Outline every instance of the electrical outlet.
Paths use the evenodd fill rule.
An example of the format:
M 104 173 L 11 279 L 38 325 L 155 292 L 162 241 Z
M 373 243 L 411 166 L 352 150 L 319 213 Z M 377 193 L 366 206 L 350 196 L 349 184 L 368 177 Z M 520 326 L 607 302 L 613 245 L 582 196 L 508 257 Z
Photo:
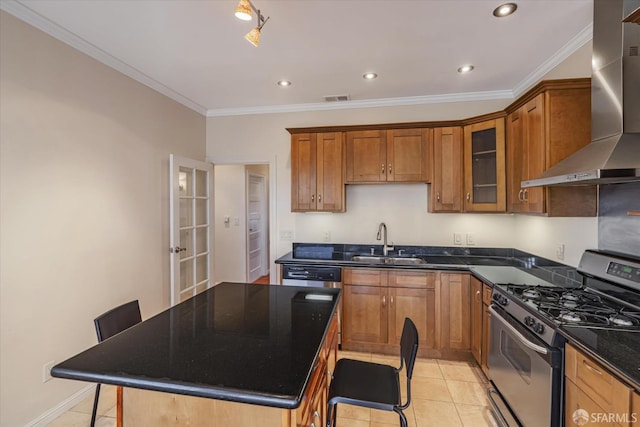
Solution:
M 323 238 L 323 241 L 326 242 L 330 242 L 331 240 L 331 232 L 329 231 L 325 231 Z
M 458 232 L 454 232 L 454 245 L 462 245 L 463 243 L 462 233 Z
M 289 241 L 293 240 L 293 232 L 290 230 L 284 230 L 280 231 L 280 239 L 285 241 Z
M 556 258 L 559 260 L 564 260 L 565 250 L 565 245 L 562 243 L 558 243 L 557 247 L 556 248 Z
M 49 381 L 52 379 L 51 374 L 50 372 L 52 367 L 55 365 L 55 361 L 49 361 L 42 366 L 42 382 L 44 383 Z
M 468 246 L 472 246 L 476 244 L 476 233 L 472 232 L 470 232 L 466 234 L 466 238 L 467 244 Z

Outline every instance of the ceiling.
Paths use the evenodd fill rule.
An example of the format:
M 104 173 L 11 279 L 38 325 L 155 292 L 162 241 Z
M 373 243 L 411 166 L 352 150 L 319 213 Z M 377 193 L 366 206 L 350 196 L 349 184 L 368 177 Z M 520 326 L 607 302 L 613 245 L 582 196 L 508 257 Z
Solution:
M 516 0 L 518 8 L 515 14 L 505 18 L 495 18 L 492 13 L 501 0 L 252 0 L 254 5 L 270 18 L 263 29 L 259 48 L 249 44 L 243 37 L 255 24 L 256 18 L 249 22 L 237 19 L 233 14 L 238 0 L 0 0 L 1 8 L 126 74 L 195 110 L 209 116 L 370 106 L 419 104 L 442 101 L 511 98 L 520 94 L 552 68 L 591 39 L 593 0 Z M 350 95 L 350 102 L 326 103 L 323 97 L 331 95 Z M 465 63 L 476 66 L 472 73 L 459 74 L 456 70 Z M 366 72 L 377 72 L 378 79 L 366 81 L 361 76 Z M 291 80 L 291 87 L 278 87 L 277 80 Z

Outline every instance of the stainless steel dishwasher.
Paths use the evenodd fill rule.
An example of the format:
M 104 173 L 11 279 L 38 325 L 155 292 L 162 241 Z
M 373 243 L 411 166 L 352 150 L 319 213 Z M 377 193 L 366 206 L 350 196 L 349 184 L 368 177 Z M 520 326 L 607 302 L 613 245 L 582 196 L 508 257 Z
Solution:
M 285 286 L 325 287 L 332 288 L 342 288 L 342 280 L 341 275 L 342 271 L 341 267 L 327 266 L 297 265 L 299 264 L 283 264 L 282 285 Z M 341 326 L 342 298 L 340 298 L 337 315 L 338 315 L 338 342 L 341 346 Z

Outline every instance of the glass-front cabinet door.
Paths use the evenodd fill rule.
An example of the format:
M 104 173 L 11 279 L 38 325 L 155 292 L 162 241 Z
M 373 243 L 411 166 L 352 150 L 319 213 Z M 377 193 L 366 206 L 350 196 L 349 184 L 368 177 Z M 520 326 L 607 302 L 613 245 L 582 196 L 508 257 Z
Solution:
M 505 183 L 506 179 L 505 162 L 505 132 L 504 118 L 499 118 L 465 126 L 464 143 L 464 155 L 465 185 L 464 199 L 465 211 L 470 212 L 506 212 L 506 190 Z

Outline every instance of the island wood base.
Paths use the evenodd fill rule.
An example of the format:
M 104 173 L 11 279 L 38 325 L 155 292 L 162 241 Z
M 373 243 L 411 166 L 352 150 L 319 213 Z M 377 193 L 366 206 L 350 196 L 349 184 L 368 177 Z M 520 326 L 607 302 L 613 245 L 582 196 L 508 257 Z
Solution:
M 321 348 L 319 359 L 306 389 L 302 402 L 299 407 L 293 410 L 189 396 L 130 388 L 124 388 L 122 400 L 118 402 L 118 426 L 133 427 L 185 427 L 202 426 L 269 427 L 320 426 L 326 423 L 326 405 L 328 388 L 337 359 L 337 335 L 338 329 L 337 318 L 334 316 Z

